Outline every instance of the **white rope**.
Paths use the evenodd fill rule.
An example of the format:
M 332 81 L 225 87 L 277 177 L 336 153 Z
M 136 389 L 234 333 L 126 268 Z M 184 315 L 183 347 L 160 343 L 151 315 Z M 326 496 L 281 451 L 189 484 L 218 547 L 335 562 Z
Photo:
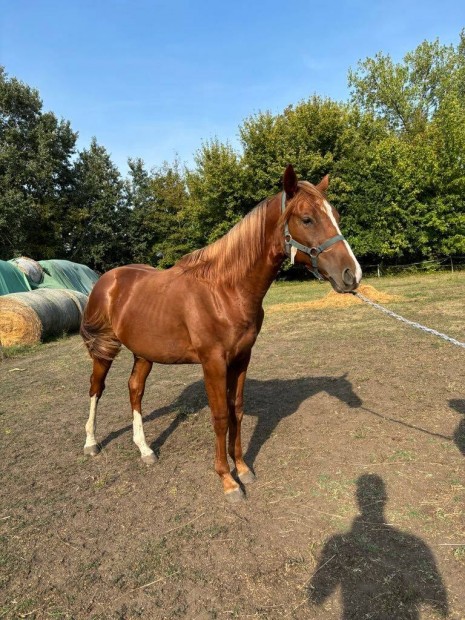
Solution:
M 411 321 L 372 301 L 360 293 L 354 292 L 353 294 L 366 303 L 379 310 L 389 316 L 406 324 L 423 331 L 441 338 L 450 343 L 460 347 L 465 348 L 465 343 L 457 340 L 433 329 L 426 327 L 416 322 Z

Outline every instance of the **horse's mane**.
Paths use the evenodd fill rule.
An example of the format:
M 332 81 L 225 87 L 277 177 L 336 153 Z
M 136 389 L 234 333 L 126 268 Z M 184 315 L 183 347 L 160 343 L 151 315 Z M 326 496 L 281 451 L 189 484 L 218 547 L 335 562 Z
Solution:
M 175 265 L 199 279 L 217 283 L 226 283 L 232 285 L 236 284 L 249 270 L 263 252 L 265 241 L 265 229 L 266 207 L 269 201 L 263 201 L 252 210 L 225 235 L 210 245 L 186 255 Z
M 269 200 L 265 200 L 254 208 L 225 235 L 210 245 L 184 256 L 176 265 L 186 273 L 190 273 L 195 277 L 202 280 L 218 283 L 236 284 L 245 275 L 263 252 L 265 241 L 265 226 L 266 208 Z M 321 194 L 315 186 L 306 181 L 298 181 L 298 187 L 305 193 L 315 199 L 321 200 Z M 278 222 L 278 226 L 282 226 L 289 217 L 295 205 L 292 199 Z

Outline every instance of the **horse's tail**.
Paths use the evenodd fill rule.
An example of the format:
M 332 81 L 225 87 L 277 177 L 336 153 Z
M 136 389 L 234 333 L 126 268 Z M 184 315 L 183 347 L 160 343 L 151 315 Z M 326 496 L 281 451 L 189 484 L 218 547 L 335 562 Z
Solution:
M 109 319 L 103 310 L 89 314 L 89 303 L 84 312 L 80 329 L 80 333 L 91 357 L 103 360 L 112 361 L 117 355 L 121 348 L 121 343 L 116 336 L 113 330 Z

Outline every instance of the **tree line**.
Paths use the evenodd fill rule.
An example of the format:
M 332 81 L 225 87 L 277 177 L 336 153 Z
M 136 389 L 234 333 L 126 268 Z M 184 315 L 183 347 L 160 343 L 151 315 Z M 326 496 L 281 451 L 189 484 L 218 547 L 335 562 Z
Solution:
M 342 215 L 342 229 L 362 263 L 382 262 L 391 263 L 465 254 L 465 30 L 461 31 L 458 45 L 442 45 L 438 40 L 424 42 L 397 64 L 383 52 L 361 62 L 349 72 L 350 100 L 339 102 L 315 95 L 276 114 L 262 111 L 245 119 L 239 128 L 240 150 L 217 138 L 201 144 L 189 169 L 177 160 L 149 170 L 140 158 L 129 159 L 129 174 L 124 179 L 106 150 L 94 138 L 84 150 L 76 151 L 77 134 L 69 122 L 43 110 L 39 92 L 0 69 L 0 260 L 23 254 L 37 259 L 63 258 L 87 264 L 101 272 L 125 263 L 138 262 L 170 267 L 179 257 L 220 237 L 262 199 L 280 190 L 281 176 L 287 162 L 293 164 L 300 177 L 316 183 L 328 172 L 331 176 L 329 198 Z

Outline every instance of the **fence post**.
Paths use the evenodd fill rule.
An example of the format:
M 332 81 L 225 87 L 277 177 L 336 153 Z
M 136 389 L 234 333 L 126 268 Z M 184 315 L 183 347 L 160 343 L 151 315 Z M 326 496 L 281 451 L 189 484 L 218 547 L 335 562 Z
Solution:
M 380 278 L 380 267 L 378 263 L 377 268 L 377 277 Z
M 451 267 L 451 272 L 453 273 L 454 271 L 453 260 L 451 255 L 450 259 Z

